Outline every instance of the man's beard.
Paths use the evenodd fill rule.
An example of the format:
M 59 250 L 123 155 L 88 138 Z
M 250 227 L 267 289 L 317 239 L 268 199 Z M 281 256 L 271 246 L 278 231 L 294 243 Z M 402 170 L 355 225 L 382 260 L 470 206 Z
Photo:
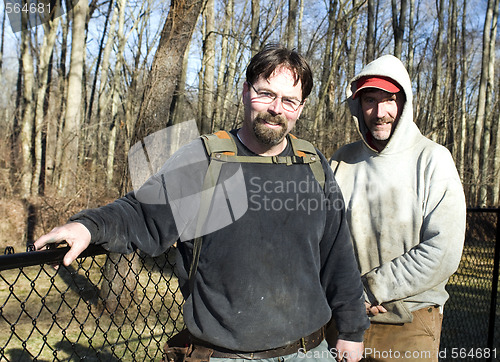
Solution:
M 391 136 L 394 130 L 396 124 L 395 123 L 395 119 L 389 116 L 385 116 L 377 120 L 377 124 L 392 124 L 391 132 L 388 134 L 384 132 L 384 133 L 379 134 L 379 132 L 371 132 L 372 136 L 375 140 L 382 141 L 388 141 Z
M 273 116 L 266 112 L 258 113 L 253 123 L 253 129 L 256 136 L 258 140 L 262 143 L 266 145 L 273 146 L 280 144 L 283 140 L 287 132 L 288 127 L 288 123 L 285 117 L 281 115 Z M 266 126 L 266 122 L 275 125 L 280 125 L 280 129 L 272 129 Z

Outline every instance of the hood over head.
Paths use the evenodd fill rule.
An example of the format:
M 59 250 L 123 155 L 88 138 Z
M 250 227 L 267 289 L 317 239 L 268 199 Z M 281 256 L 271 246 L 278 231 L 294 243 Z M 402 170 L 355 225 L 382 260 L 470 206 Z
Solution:
M 413 95 L 410 77 L 403 63 L 397 58 L 391 55 L 384 55 L 366 65 L 351 81 L 346 90 L 347 100 L 351 113 L 360 134 L 367 147 L 375 151 L 367 144 L 366 135 L 368 131 L 363 119 L 363 115 L 360 102 L 360 97 L 355 96 L 357 91 L 369 87 L 386 90 L 395 94 L 399 88 L 405 93 L 406 99 L 400 119 L 387 145 L 380 153 L 391 153 L 398 152 L 411 145 L 411 139 L 416 131 L 419 135 L 420 133 L 413 121 L 413 107 L 412 103 Z

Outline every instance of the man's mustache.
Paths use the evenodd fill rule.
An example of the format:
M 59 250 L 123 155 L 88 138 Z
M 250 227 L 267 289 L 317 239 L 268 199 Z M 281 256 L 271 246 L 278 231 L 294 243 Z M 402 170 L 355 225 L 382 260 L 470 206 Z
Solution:
M 268 113 L 264 113 L 262 114 L 258 114 L 256 121 L 260 123 L 267 123 L 277 125 L 286 126 L 286 120 L 284 116 L 280 115 L 278 115 L 274 116 Z

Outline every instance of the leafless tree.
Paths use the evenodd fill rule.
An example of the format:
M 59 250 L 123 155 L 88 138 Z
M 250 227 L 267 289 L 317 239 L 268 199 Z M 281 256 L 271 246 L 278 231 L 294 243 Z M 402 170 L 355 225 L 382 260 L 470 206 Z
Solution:
M 407 0 L 400 0 L 399 3 L 400 7 L 398 12 L 398 1 L 394 0 L 391 0 L 392 8 L 392 24 L 394 35 L 394 54 L 396 57 L 401 58 L 403 42 L 404 38 L 406 22 L 406 14 L 408 2 Z
M 75 175 L 76 175 L 78 164 L 80 125 L 81 125 L 83 82 L 83 68 L 86 45 L 86 24 L 89 7 L 87 1 L 77 1 L 74 6 L 72 12 L 73 16 L 72 29 L 72 42 L 66 104 L 64 120 L 63 136 L 62 134 L 64 152 L 62 153 L 61 172 L 58 190 L 60 195 L 64 196 L 76 193 L 77 188 Z
M 200 126 L 200 130 L 202 134 L 210 133 L 213 128 L 213 115 L 214 97 L 215 91 L 214 87 L 215 75 L 215 47 L 216 41 L 214 7 L 214 0 L 207 0 L 207 2 L 203 12 L 203 16 L 205 25 L 205 37 L 203 43 L 202 74 L 200 82 L 201 88 L 200 86 L 201 101 L 200 105 L 201 113 L 199 118 Z
M 168 123 L 171 103 L 182 68 L 182 61 L 187 47 L 190 40 L 205 0 L 172 0 L 167 18 L 161 34 L 160 42 L 156 51 L 144 96 L 141 104 L 133 139 L 133 143 L 141 139 L 146 135 L 152 133 L 165 127 Z
M 495 37 L 491 36 L 496 34 L 496 28 L 498 19 L 495 19 L 495 9 L 498 8 L 498 0 L 488 0 L 483 32 L 483 39 L 481 73 L 479 87 L 477 115 L 476 114 L 473 147 L 472 167 L 474 174 L 472 190 L 473 196 L 477 191 L 475 185 L 479 183 L 480 187 L 477 196 L 477 204 L 486 205 L 486 163 L 488 159 L 489 144 L 489 140 L 485 141 L 485 137 L 489 138 L 490 122 L 486 112 L 491 104 L 492 91 L 493 89 L 491 73 L 494 65 L 495 53 L 490 50 L 494 49 Z

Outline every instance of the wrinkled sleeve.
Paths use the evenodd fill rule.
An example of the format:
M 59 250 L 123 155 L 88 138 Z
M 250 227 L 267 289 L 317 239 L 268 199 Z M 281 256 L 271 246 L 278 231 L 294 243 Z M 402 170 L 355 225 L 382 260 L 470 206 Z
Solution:
M 364 302 L 363 289 L 359 272 L 355 258 L 345 214 L 345 209 L 342 194 L 331 169 L 325 161 L 326 183 L 325 187 L 327 200 L 327 217 L 325 230 L 321 244 L 321 260 L 322 264 L 321 279 L 332 311 L 332 315 L 335 320 L 340 339 L 359 342 L 363 341 L 364 332 L 369 326 L 369 320 L 366 314 Z
M 153 256 L 159 255 L 164 252 L 178 240 L 188 230 L 192 229 L 199 206 L 199 195 L 208 165 L 208 161 L 201 140 L 197 139 L 175 153 L 161 168 L 159 172 L 150 178 L 138 189 L 111 203 L 100 208 L 85 210 L 71 217 L 70 221 L 80 222 L 90 230 L 92 243 L 101 245 L 110 252 L 123 253 L 129 253 L 137 249 Z

